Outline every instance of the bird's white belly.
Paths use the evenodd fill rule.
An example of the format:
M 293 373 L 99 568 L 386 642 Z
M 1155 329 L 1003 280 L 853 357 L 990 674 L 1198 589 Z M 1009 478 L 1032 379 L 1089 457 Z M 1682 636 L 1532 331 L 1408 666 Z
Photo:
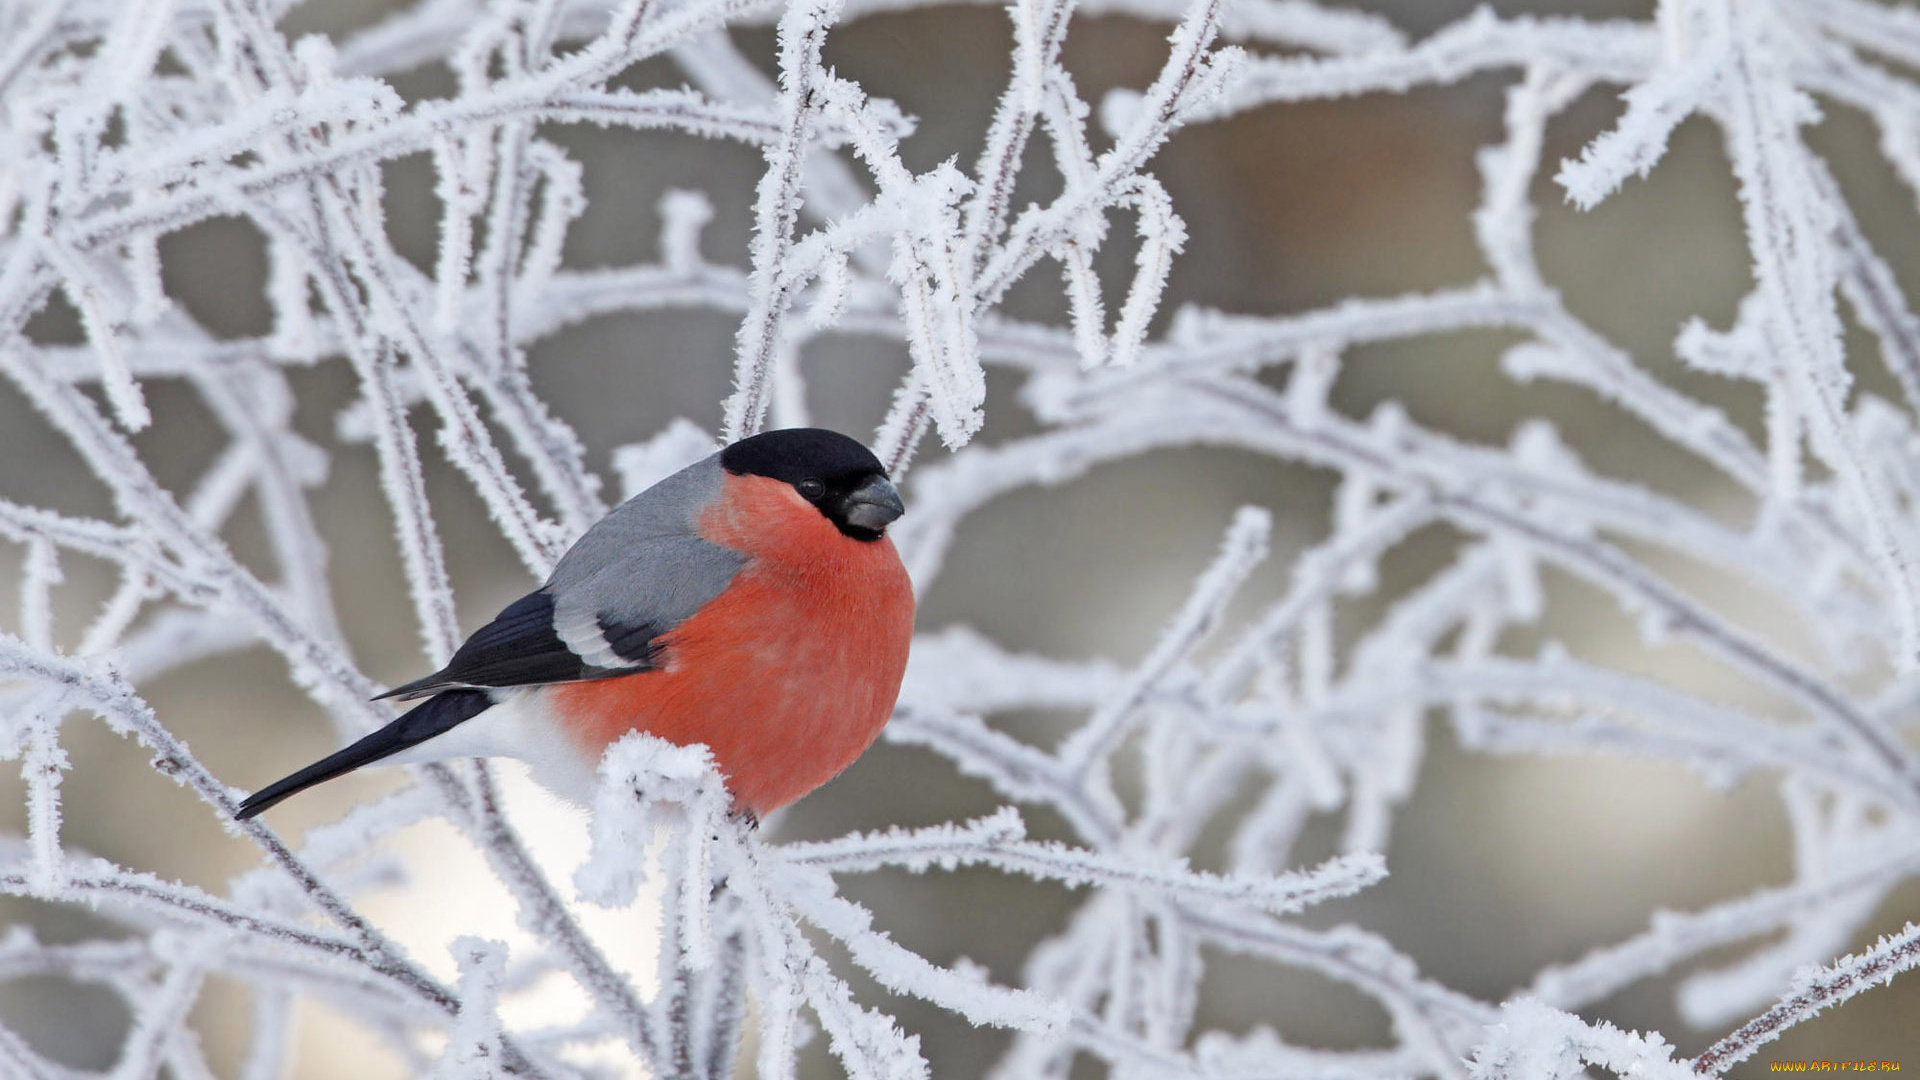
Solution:
M 444 733 L 389 756 L 380 764 L 424 764 L 471 757 L 508 756 L 528 763 L 533 779 L 562 798 L 584 806 L 592 800 L 598 762 L 588 760 L 560 730 L 548 705 L 549 695 L 539 688 L 490 690 L 495 705 Z

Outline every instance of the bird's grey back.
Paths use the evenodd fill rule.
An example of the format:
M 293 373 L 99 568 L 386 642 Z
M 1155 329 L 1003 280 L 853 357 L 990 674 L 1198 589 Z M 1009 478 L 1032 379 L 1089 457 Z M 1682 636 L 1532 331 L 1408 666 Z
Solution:
M 697 534 L 699 514 L 721 493 L 725 477 L 716 453 L 664 479 L 620 505 L 589 529 L 558 563 L 544 588 L 554 596 L 557 611 L 590 612 L 603 620 L 634 626 L 649 623 L 662 633 L 687 618 L 724 590 L 746 561 L 744 555 L 705 540 Z

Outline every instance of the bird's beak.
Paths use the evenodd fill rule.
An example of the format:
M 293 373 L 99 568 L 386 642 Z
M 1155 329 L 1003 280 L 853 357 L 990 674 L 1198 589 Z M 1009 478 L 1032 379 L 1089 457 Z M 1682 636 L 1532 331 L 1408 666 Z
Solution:
M 879 532 L 904 513 L 904 505 L 897 491 L 885 476 L 874 475 L 846 495 L 843 502 L 845 521 L 852 526 Z

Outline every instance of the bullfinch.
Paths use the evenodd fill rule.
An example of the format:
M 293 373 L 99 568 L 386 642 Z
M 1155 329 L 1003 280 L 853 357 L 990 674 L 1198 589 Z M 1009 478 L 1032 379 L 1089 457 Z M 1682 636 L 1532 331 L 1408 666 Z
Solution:
M 758 818 L 799 798 L 841 772 L 871 744 L 889 717 L 904 674 L 915 610 L 910 580 L 885 529 L 905 508 L 875 455 L 848 436 L 822 429 L 788 429 L 745 438 L 635 495 L 590 528 L 560 560 L 547 581 L 469 637 L 443 669 L 380 696 L 422 702 L 387 726 L 244 799 L 236 815 L 250 818 L 297 792 L 371 763 L 419 763 L 471 756 L 511 756 L 527 761 L 536 780 L 573 802 L 589 801 L 597 763 L 607 746 L 632 730 L 645 731 L 675 743 L 708 746 L 739 811 Z

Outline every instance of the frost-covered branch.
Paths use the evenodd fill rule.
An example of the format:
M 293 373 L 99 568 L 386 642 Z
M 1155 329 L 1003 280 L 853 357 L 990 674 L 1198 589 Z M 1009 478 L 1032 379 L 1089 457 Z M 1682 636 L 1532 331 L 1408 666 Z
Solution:
M 1061 1080 L 1095 1063 L 1111 1075 L 1428 1076 L 1718 1075 L 1794 1024 L 1915 966 L 1915 930 L 1875 924 L 1884 900 L 1919 877 L 1920 325 L 1898 244 L 1816 132 L 1824 108 L 1856 111 L 1908 202 L 1920 197 L 1920 15 L 1864 0 L 1666 0 L 1646 22 L 1475 12 L 1419 37 L 1379 13 L 1303 0 L 1020 0 L 1007 6 L 1007 72 L 967 124 L 916 116 L 833 65 L 863 19 L 915 20 L 922 0 L 419 0 L 332 39 L 283 30 L 297 0 L 84 0 L 0 9 L 0 377 L 51 438 L 43 454 L 98 480 L 94 500 L 0 491 L 0 565 L 16 587 L 0 620 L 0 756 L 20 762 L 21 833 L 0 839 L 0 893 L 95 912 L 111 929 L 76 942 L 16 928 L 0 939 L 0 983 L 52 978 L 105 989 L 122 1011 L 115 1077 L 222 1075 L 191 1031 L 209 983 L 236 980 L 255 995 L 244 1080 L 291 1074 L 299 1002 L 320 999 L 423 1074 L 590 1076 L 580 1051 L 621 1053 L 650 1075 L 730 1078 L 750 1030 L 761 1077 L 792 1077 L 816 1027 L 852 1077 L 945 1075 L 893 1013 L 903 997 L 1007 1033 L 994 1077 Z M 701 750 L 630 739 L 604 761 L 589 860 L 567 884 L 548 878 L 486 765 L 419 767 L 414 785 L 289 843 L 260 822 L 232 823 L 237 776 L 194 754 L 157 684 L 261 648 L 344 738 L 388 721 L 338 553 L 340 461 L 365 454 L 380 495 L 364 514 L 392 544 L 419 661 L 436 666 L 458 645 L 470 592 L 448 499 L 469 498 L 532 583 L 608 506 L 603 450 L 629 494 L 740 435 L 845 411 L 818 391 L 817 358 L 856 338 L 903 359 L 860 376 L 876 447 L 911 507 L 892 534 L 922 597 L 939 597 L 980 512 L 1027 488 L 1075 485 L 1102 468 L 1200 446 L 1327 481 L 1324 507 L 1275 502 L 1178 520 L 1218 554 L 1136 567 L 1114 590 L 1163 574 L 1191 586 L 1146 619 L 1137 656 L 1058 646 L 1027 653 L 973 627 L 923 625 L 887 742 L 920 749 L 1002 808 L 975 820 L 902 828 L 879 813 L 856 833 L 799 843 L 742 824 Z M 1530 973 L 1527 999 L 1481 1002 L 1411 961 L 1424 950 L 1348 922 L 1340 901 L 1383 880 L 1395 826 L 1429 775 L 1430 721 L 1503 767 L 1596 753 L 1680 764 L 1717 789 L 1742 781 L 1778 798 L 1793 850 L 1785 880 L 1645 919 L 1643 930 Z M 1160 163 L 1186 132 L 1297 104 L 1452 87 L 1486 76 L 1505 85 L 1466 229 L 1481 264 L 1469 277 L 1295 310 L 1219 310 L 1182 273 L 1215 258 L 1212 217 Z M 1536 237 L 1542 190 L 1591 211 L 1659 172 L 1694 126 L 1721 140 L 1750 271 L 1740 303 L 1673 326 L 1670 358 L 1613 339 Z M 1381 405 L 1350 410 L 1355 352 L 1481 333 L 1507 390 L 1555 384 L 1710 480 L 1631 476 L 1590 437 L 1517 415 L 1505 439 L 1465 438 L 1371 357 Z M 259 866 L 223 885 L 89 853 L 74 778 L 104 769 L 75 729 L 98 722 L 133 743 Z M 617 316 L 645 329 L 613 364 L 662 362 L 732 373 L 732 394 L 708 416 L 594 446 L 555 394 L 549 348 L 569 331 Z M 477 849 L 527 934 L 511 944 L 450 926 L 451 977 L 441 979 L 368 914 L 367 897 L 410 870 L 382 851 L 405 829 L 437 817 Z M 932 954 L 878 886 L 911 873 L 933 888 L 979 874 L 1066 897 L 1016 970 Z M 1220 960 L 1332 978 L 1385 1012 L 1386 1044 L 1339 1051 L 1224 1029 L 1205 1001 Z M 217 326 L 181 289 L 202 271 L 173 242 L 217 222 L 242 222 L 260 239 L 262 328 Z M 1673 973 L 1681 1020 L 1732 1032 L 1689 1064 L 1661 1036 L 1619 1032 L 1600 1011 L 1623 988 Z M 582 141 L 636 134 L 659 156 L 732 143 L 728 182 L 607 174 Z M 590 266 L 575 254 L 583 220 L 640 190 L 659 225 L 656 253 Z M 658 968 L 631 979 L 581 908 L 640 904 L 657 905 Z M 1151 62 L 1118 86 L 1073 46 L 1091 17 L 1153 26 Z M 731 355 L 654 357 L 651 328 L 692 313 L 733 326 Z M 520 1024 L 515 1001 L 544 979 L 571 983 L 584 1013 L 550 1028 Z M 1621 106 L 1569 161 L 1547 160 L 1558 123 L 1595 94 Z M 84 1075 L 0 1025 L 0 1072 L 59 1080 Z M 429 171 L 431 241 L 414 251 L 396 176 Z M 1626 661 L 1591 628 L 1615 623 L 1658 665 Z M 1325 823 L 1338 852 L 1301 867 Z M 1098 617 L 1058 613 L 1102 641 Z

